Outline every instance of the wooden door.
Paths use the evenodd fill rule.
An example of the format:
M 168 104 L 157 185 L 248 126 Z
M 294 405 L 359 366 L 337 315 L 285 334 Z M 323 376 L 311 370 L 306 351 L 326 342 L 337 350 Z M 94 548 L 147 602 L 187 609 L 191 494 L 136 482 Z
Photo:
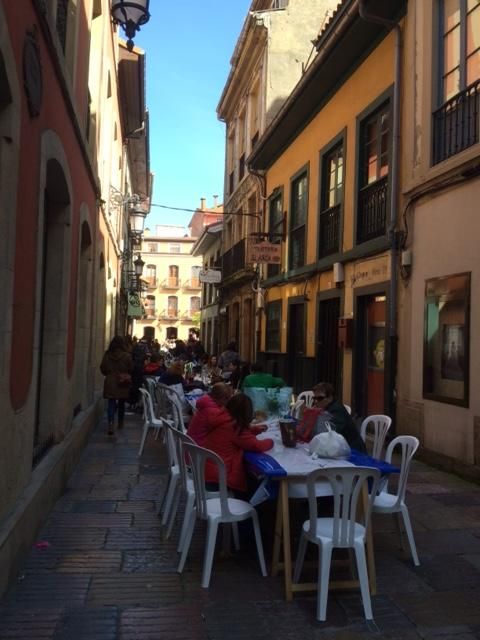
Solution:
M 289 304 L 288 330 L 287 345 L 288 367 L 290 372 L 288 381 L 293 388 L 295 393 L 302 391 L 304 382 L 303 376 L 305 349 L 305 328 L 304 303 Z
M 331 298 L 331 299 L 320 301 L 318 317 L 316 378 L 315 382 L 327 382 L 331 384 L 335 387 L 337 394 L 341 394 L 340 383 L 340 351 L 338 347 L 338 322 L 340 314 L 340 298 Z
M 367 365 L 367 392 L 366 396 L 367 410 L 368 415 L 385 413 L 385 359 L 386 337 L 385 331 L 386 323 L 386 305 L 385 296 L 373 296 L 368 300 L 366 308 L 367 324 L 367 328 L 366 345 L 367 351 L 365 360 Z

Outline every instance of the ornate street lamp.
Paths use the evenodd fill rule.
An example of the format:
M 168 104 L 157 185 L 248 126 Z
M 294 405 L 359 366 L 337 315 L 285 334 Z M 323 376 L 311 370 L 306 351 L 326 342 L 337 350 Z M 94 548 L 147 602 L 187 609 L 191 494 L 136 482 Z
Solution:
M 140 208 L 132 208 L 129 214 L 130 230 L 130 234 L 135 237 L 139 237 L 142 236 L 144 229 L 144 224 L 147 213 L 146 211 Z
M 112 0 L 111 5 L 111 13 L 113 21 L 117 24 L 121 25 L 127 37 L 127 47 L 129 51 L 132 51 L 134 44 L 133 39 L 137 31 L 139 31 L 141 26 L 147 23 L 150 17 L 149 10 L 149 0 Z
M 139 278 L 142 276 L 145 263 L 142 259 L 140 253 L 138 253 L 137 258 L 133 263 L 134 265 L 135 271 L 135 275 Z

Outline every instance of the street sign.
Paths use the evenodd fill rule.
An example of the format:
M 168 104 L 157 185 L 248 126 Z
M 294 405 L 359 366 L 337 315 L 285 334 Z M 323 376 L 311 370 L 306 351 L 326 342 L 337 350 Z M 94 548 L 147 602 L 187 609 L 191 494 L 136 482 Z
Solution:
M 217 284 L 221 282 L 222 276 L 221 271 L 213 269 L 208 269 L 204 270 L 199 270 L 199 278 L 200 282 L 204 283 L 213 284 Z
M 250 261 L 260 263 L 277 264 L 281 263 L 281 244 L 274 244 L 267 241 L 263 241 L 258 243 L 250 245 Z

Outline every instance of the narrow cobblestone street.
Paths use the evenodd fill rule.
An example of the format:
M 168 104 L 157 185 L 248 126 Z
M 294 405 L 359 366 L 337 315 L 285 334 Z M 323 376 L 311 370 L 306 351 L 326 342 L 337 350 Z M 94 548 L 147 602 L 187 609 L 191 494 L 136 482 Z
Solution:
M 226 558 L 217 552 L 209 591 L 199 587 L 204 538 L 198 526 L 184 575 L 176 574 L 178 525 L 169 541 L 164 540 L 156 510 L 166 483 L 167 471 L 163 445 L 149 437 L 141 460 L 136 456 L 142 427 L 139 416 L 128 416 L 126 427 L 115 439 L 108 440 L 102 423 L 91 438 L 80 464 L 40 534 L 16 580 L 0 606 L 0 640 L 256 640 L 312 640 L 320 638 L 358 639 L 368 637 L 472 640 L 480 637 L 480 487 L 416 462 L 410 477 L 408 497 L 421 564 L 416 569 L 407 553 L 400 549 L 392 517 L 386 516 L 374 518 L 375 545 L 379 592 L 372 600 L 375 624 L 365 624 L 359 592 L 330 593 L 326 624 L 315 621 L 315 594 L 296 598 L 291 604 L 284 601 L 282 578 L 261 578 L 253 549 L 248 547 Z M 261 508 L 266 553 L 270 556 L 273 504 Z

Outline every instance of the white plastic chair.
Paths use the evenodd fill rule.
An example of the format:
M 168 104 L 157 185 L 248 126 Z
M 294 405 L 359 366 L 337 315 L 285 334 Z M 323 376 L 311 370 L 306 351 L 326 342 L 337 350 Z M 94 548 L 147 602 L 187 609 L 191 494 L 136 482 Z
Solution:
M 173 501 L 170 510 L 166 535 L 166 540 L 170 537 L 177 513 L 180 501 L 182 489 L 186 497 L 186 502 L 182 525 L 177 548 L 177 552 L 181 552 L 183 548 L 187 526 L 195 503 L 195 490 L 193 480 L 189 469 L 186 463 L 183 447 L 184 443 L 195 444 L 191 437 L 181 432 L 173 426 L 168 425 L 167 430 L 168 445 L 175 448 L 175 452 L 174 461 L 178 466 L 180 473 L 180 481 L 176 484 Z M 238 528 L 234 526 L 234 539 L 237 550 L 239 547 Z M 219 497 L 219 492 L 206 491 L 207 498 L 215 497 Z
M 312 407 L 314 402 L 314 394 L 313 390 L 308 390 L 300 393 L 299 394 L 297 398 L 297 402 L 304 402 L 305 406 L 310 407 Z
M 405 493 L 411 461 L 419 445 L 419 441 L 416 437 L 407 435 L 397 437 L 390 442 L 387 449 L 385 459 L 387 462 L 391 462 L 393 452 L 396 447 L 401 447 L 401 459 L 397 490 L 395 493 L 388 493 L 388 485 L 375 497 L 372 509 L 374 513 L 395 513 L 402 516 L 410 548 L 411 553 L 415 566 L 419 566 L 419 560 L 414 539 L 408 508 L 405 502 Z M 397 523 L 399 531 L 401 537 L 400 521 L 397 518 Z
M 373 426 L 373 446 L 371 454 L 372 457 L 378 459 L 382 459 L 382 454 L 385 441 L 386 435 L 392 424 L 392 420 L 389 416 L 383 415 L 370 415 L 361 422 L 360 433 L 361 437 L 365 443 L 366 441 L 369 424 Z
M 144 424 L 142 436 L 138 454 L 138 456 L 141 456 L 143 451 L 148 430 L 152 428 L 156 431 L 155 436 L 157 439 L 161 429 L 163 428 L 165 420 L 155 417 L 154 412 L 152 399 L 147 389 L 139 388 L 141 395 L 143 407 Z
M 380 473 L 377 469 L 362 467 L 345 467 L 341 468 L 321 469 L 312 471 L 306 478 L 309 506 L 309 520 L 304 522 L 294 571 L 294 582 L 298 582 L 303 564 L 308 541 L 319 546 L 319 562 L 317 608 L 317 619 L 325 622 L 326 616 L 332 548 L 350 548 L 354 549 L 365 616 L 367 620 L 373 619 L 371 605 L 365 549 L 366 533 L 369 523 L 371 507 L 378 485 Z M 316 494 L 316 482 L 327 478 L 331 486 L 334 500 L 334 517 L 318 517 Z M 370 488 L 373 493 L 369 496 L 368 505 L 361 522 L 357 521 L 357 506 L 362 497 L 362 490 L 366 482 L 371 482 Z
M 152 398 L 152 400 L 154 400 L 156 383 L 154 379 L 152 377 L 146 376 L 144 379 L 144 386 L 148 391 L 150 394 Z
M 213 452 L 189 443 L 184 442 L 183 447 L 190 461 L 195 490 L 195 506 L 191 513 L 187 526 L 184 543 L 177 571 L 182 574 L 190 546 L 197 517 L 207 521 L 207 535 L 201 585 L 204 589 L 209 587 L 218 527 L 219 524 L 230 524 L 252 518 L 259 562 L 263 576 L 267 575 L 258 517 L 254 507 L 245 501 L 228 497 L 225 466 L 221 458 Z M 205 466 L 207 461 L 216 465 L 218 470 L 219 498 L 208 498 L 205 487 Z
M 172 419 L 175 425 L 180 431 L 184 432 L 186 431 L 183 413 L 183 402 L 178 393 L 171 387 L 162 383 L 157 383 L 155 391 L 156 395 L 158 409 L 159 413 L 164 413 L 167 418 Z
M 293 408 L 293 414 L 295 418 L 299 418 L 301 414 L 302 407 L 312 407 L 314 403 L 314 392 L 310 390 L 306 391 L 300 392 Z

